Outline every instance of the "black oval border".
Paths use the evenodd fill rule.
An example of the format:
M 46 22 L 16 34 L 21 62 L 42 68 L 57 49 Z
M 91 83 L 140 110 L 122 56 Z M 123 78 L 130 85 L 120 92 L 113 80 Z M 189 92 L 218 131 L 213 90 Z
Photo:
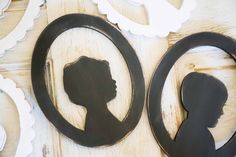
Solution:
M 37 100 L 42 111 L 49 121 L 62 133 L 71 139 L 80 144 L 86 146 L 91 147 L 103 145 L 111 145 L 115 143 L 135 128 L 139 121 L 142 113 L 144 102 L 145 94 L 145 90 L 144 79 L 141 66 L 135 51 L 123 35 L 117 29 L 107 22 L 101 18 L 89 15 L 81 14 L 70 14 L 61 17 L 57 19 L 48 25 L 41 34 L 38 39 L 34 50 L 32 58 L 31 73 L 33 89 Z M 102 143 L 98 145 L 94 145 L 92 141 L 88 140 L 84 135 L 83 137 L 83 132 L 72 125 L 67 121 L 63 117 L 57 110 L 51 100 L 47 90 L 45 81 L 44 76 L 46 60 L 49 49 L 54 40 L 62 33 L 70 29 L 80 27 L 91 29 L 96 31 L 102 34 L 112 41 L 114 45 L 118 48 L 124 59 L 128 67 L 131 79 L 132 87 L 132 98 L 131 105 L 125 119 L 122 122 L 124 130 L 119 136 L 110 143 Z
M 236 63 L 236 41 L 231 38 L 218 33 L 210 32 L 200 32 L 202 33 L 197 33 L 186 37 L 179 41 L 169 49 L 167 51 L 160 63 L 155 71 L 149 87 L 147 98 L 147 105 L 149 122 L 154 136 L 156 140 L 159 144 L 164 152 L 169 156 L 169 152 L 173 151 L 174 143 L 164 125 L 162 117 L 161 108 L 161 100 L 164 84 L 169 73 L 171 69 L 179 58 L 183 55 L 188 51 L 194 48 L 201 46 L 211 46 L 219 48 L 223 50 L 233 58 Z M 231 141 L 234 136 L 225 144 L 225 145 Z M 221 148 L 216 151 L 220 151 L 222 147 Z M 220 153 L 224 151 L 222 150 Z

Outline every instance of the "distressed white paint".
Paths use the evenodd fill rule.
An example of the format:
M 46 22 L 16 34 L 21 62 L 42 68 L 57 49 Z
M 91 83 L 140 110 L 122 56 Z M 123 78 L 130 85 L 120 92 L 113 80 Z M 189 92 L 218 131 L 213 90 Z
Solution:
M 14 80 L 17 84 L 26 94 L 27 99 L 32 106 L 34 115 L 36 122 L 34 126 L 36 135 L 33 144 L 33 151 L 30 157 L 112 157 L 144 157 L 151 156 L 162 157 L 164 156 L 153 136 L 148 122 L 146 108 L 144 110 L 140 122 L 133 132 L 118 144 L 110 147 L 92 148 L 83 147 L 75 143 L 60 133 L 50 124 L 41 111 L 33 95 L 30 77 L 30 65 L 32 53 L 36 40 L 43 29 L 51 21 L 65 14 L 72 13 L 84 13 L 99 16 L 107 19 L 99 13 L 96 6 L 89 0 L 47 0 L 47 7 L 42 7 L 40 19 L 36 20 L 35 29 L 29 32 L 24 41 L 12 51 L 0 59 L 0 73 L 5 76 Z M 234 61 L 224 54 L 220 53 L 220 50 L 206 47 L 204 51 L 201 49 L 193 50 L 179 61 L 172 70 L 165 85 L 162 107 L 165 124 L 168 130 L 173 137 L 185 116 L 183 109 L 180 107 L 178 94 L 180 85 L 183 77 L 188 73 L 194 71 L 205 72 L 213 75 L 223 81 L 229 90 L 229 99 L 224 110 L 225 115 L 221 119 L 217 127 L 212 129 L 215 140 L 221 144 L 230 137 L 236 129 L 236 97 L 235 93 L 236 69 Z M 170 33 L 168 37 L 161 39 L 157 37 L 151 38 L 133 35 L 125 31 L 122 32 L 129 41 L 136 51 L 142 66 L 147 90 L 149 82 L 154 71 L 160 60 L 170 45 L 190 34 L 202 31 L 212 31 L 219 32 L 232 37 L 236 37 L 236 25 L 235 21 L 236 17 L 235 11 L 236 1 L 232 0 L 223 1 L 221 0 L 196 0 L 197 5 L 190 17 L 176 33 Z M 67 32 L 59 37 L 50 50 L 53 56 L 48 56 L 49 67 L 47 71 L 50 71 L 52 75 L 45 78 L 50 86 L 50 92 L 61 113 L 75 126 L 83 126 L 82 110 L 77 106 L 73 106 L 73 104 L 62 104 L 61 101 L 66 102 L 66 96 L 64 97 L 63 92 L 56 89 L 61 86 L 59 68 L 54 65 L 63 66 L 64 62 L 71 61 L 77 58 L 80 54 L 89 52 L 96 57 L 109 57 L 109 61 L 114 65 L 111 69 L 113 77 L 129 78 L 124 65 L 121 66 L 119 72 L 114 71 L 116 68 L 115 63 L 123 64 L 122 57 L 117 57 L 118 54 L 111 44 L 103 37 L 92 31 L 80 29 L 75 29 Z M 125 114 L 128 107 L 118 102 L 124 102 L 130 99 L 125 93 L 121 93 L 119 100 L 114 100 L 109 107 L 115 116 L 122 118 Z M 136 21 L 145 21 L 145 17 L 135 9 L 134 5 L 128 4 L 124 6 L 121 5 L 117 7 L 125 16 L 130 17 Z M 12 1 L 13 8 L 9 8 L 7 14 L 21 16 L 22 10 L 27 6 L 21 1 Z M 1 118 L 1 124 L 3 124 L 7 131 L 16 130 L 17 122 L 12 123 L 15 125 L 4 125 L 8 122 Z M 0 154 L 1 157 L 6 157 L 13 156 L 3 152 L 9 148 L 6 142 L 4 150 Z M 125 83 L 119 82 L 121 91 L 127 88 Z M 11 115 L 11 119 L 16 118 L 16 115 Z M 11 154 L 15 154 L 15 150 L 12 150 Z M 168 0 L 171 1 L 181 1 L 179 0 Z M 74 111 L 75 107 L 79 112 Z M 17 138 L 14 144 L 17 145 Z M 109 50 L 110 54 L 105 54 Z M 97 47 L 99 54 L 96 53 Z M 11 23 L 13 19 L 7 23 Z

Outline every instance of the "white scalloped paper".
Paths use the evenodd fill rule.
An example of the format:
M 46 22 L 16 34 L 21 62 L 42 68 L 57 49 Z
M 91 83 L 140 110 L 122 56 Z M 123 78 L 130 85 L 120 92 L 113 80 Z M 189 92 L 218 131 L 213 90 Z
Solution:
M 153 36 L 165 37 L 171 32 L 175 32 L 179 29 L 180 29 L 182 25 L 190 16 L 191 11 L 195 8 L 196 4 L 195 0 L 183 0 L 182 6 L 178 9 L 165 0 L 129 0 L 131 6 L 132 5 L 143 5 L 147 13 L 148 21 L 148 25 L 139 24 L 122 15 L 117 11 L 113 8 L 113 7 L 109 2 L 109 0 L 91 0 L 98 5 L 98 8 L 101 14 L 105 14 L 107 16 L 108 20 L 114 24 L 118 24 L 119 28 L 123 29 L 121 30 L 129 31 L 134 34 L 147 36 L 148 37 L 155 37 Z
M 15 82 L 11 81 L 13 80 L 3 78 L 0 74 L 0 90 L 2 90 L 4 92 L 12 99 L 16 106 L 17 110 L 19 114 L 20 128 L 20 136 L 17 148 L 15 155 L 15 157 L 26 157 L 31 154 L 33 150 L 32 143 L 31 143 L 35 136 L 34 130 L 33 129 L 34 119 L 31 113 L 31 107 L 27 101 L 26 100 L 23 92 L 21 89 L 17 88 Z
M 0 153 L 2 151 L 5 145 L 6 141 L 6 133 L 3 127 L 0 125 Z
M 44 2 L 44 0 L 29 0 L 29 2 L 25 12 L 23 16 L 20 21 L 12 31 L 2 39 L 0 39 L 0 57 L 3 56 L 6 51 L 12 48 L 16 45 L 18 41 L 22 40 L 25 36 L 27 31 L 33 28 L 34 20 L 35 19 L 39 16 L 40 7 Z
M 5 12 L 8 8 L 11 2 L 11 0 L 0 0 L 0 19 L 4 17 L 4 10 Z

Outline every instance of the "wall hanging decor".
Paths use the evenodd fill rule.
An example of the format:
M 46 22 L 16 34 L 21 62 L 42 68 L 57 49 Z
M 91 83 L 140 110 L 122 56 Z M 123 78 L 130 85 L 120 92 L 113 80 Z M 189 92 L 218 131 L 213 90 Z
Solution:
M 1 39 L 0 40 L 0 57 L 3 56 L 6 51 L 14 47 L 18 41 L 22 40 L 25 36 L 27 31 L 31 29 L 32 29 L 34 23 L 34 19 L 38 17 L 39 15 L 40 7 L 44 2 L 44 0 L 29 0 L 28 5 L 24 14 L 20 21 L 11 32 Z
M 0 125 L 0 153 L 2 151 L 5 145 L 7 136 L 6 135 L 5 129 Z
M 35 135 L 34 132 L 33 128 L 32 128 L 34 123 L 34 119 L 31 113 L 31 107 L 27 101 L 26 100 L 24 94 L 22 90 L 16 87 L 16 85 L 12 80 L 3 78 L 0 74 L 0 90 L 6 93 L 12 100 L 15 104 L 19 115 L 20 129 L 20 135 L 18 144 L 17 149 L 15 155 L 15 157 L 27 157 L 32 151 L 33 150 L 32 143 L 31 143 Z
M 163 122 L 161 104 L 162 91 L 168 74 L 176 61 L 190 49 L 201 46 L 213 46 L 222 49 L 227 53 L 236 61 L 236 42 L 231 38 L 216 33 L 208 32 L 204 32 L 202 33 L 194 34 L 183 39 L 178 42 L 171 48 L 167 52 L 158 66 L 155 72 L 150 85 L 147 102 L 148 108 L 149 121 L 155 137 L 161 147 L 169 157 L 200 157 L 204 156 L 211 157 L 232 157 L 236 155 L 236 138 L 234 134 L 229 141 L 217 150 L 215 148 L 215 142 L 208 128 L 209 127 L 213 127 L 217 124 L 218 120 L 223 113 L 223 107 L 228 97 L 227 89 L 221 81 L 209 75 L 195 72 L 189 74 L 183 79 L 181 90 L 181 100 L 184 108 L 187 112 L 187 118 L 182 123 L 174 139 L 171 138 Z
M 6 11 L 10 5 L 11 1 L 12 0 L 0 0 L 0 19 L 4 17 L 4 11 Z
M 141 66 L 134 50 L 122 34 L 114 27 L 99 17 L 81 14 L 70 14 L 59 18 L 47 26 L 40 36 L 35 47 L 32 58 L 32 84 L 35 95 L 41 109 L 47 118 L 59 131 L 79 144 L 90 147 L 115 144 L 133 130 L 139 121 L 143 108 L 145 93 L 144 80 Z M 104 60 L 98 60 L 84 56 L 80 57 L 77 61 L 65 65 L 63 77 L 64 88 L 71 102 L 77 105 L 82 103 L 88 112 L 86 118 L 85 131 L 81 130 L 70 124 L 59 112 L 54 106 L 46 87 L 46 83 L 44 78 L 45 72 L 45 66 L 48 52 L 52 44 L 57 37 L 64 32 L 73 28 L 84 28 L 91 29 L 100 33 L 108 38 L 117 47 L 124 59 L 129 70 L 132 83 L 132 97 L 130 107 L 125 119 L 122 121 L 117 120 L 108 110 L 106 106 L 108 102 L 116 97 L 116 81 L 112 79 L 110 71 L 109 62 Z
M 153 36 L 165 37 L 171 32 L 175 32 L 181 27 L 182 23 L 186 21 L 190 16 L 191 11 L 195 8 L 195 0 L 184 0 L 180 9 L 177 8 L 172 5 L 166 0 L 128 0 L 131 2 L 130 5 L 143 5 L 145 9 L 147 16 L 148 20 L 148 24 L 146 25 L 137 23 L 126 17 L 114 9 L 112 5 L 110 4 L 109 0 L 91 0 L 98 5 L 98 8 L 101 14 L 105 14 L 110 22 L 116 24 L 123 30 L 132 32 L 134 34 L 140 35 L 144 35 L 148 37 L 155 37 Z

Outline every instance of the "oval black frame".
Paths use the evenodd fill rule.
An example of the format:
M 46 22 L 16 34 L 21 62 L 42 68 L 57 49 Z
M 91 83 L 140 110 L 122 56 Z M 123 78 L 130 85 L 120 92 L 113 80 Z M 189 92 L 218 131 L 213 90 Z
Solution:
M 197 33 L 184 38 L 171 47 L 166 53 L 157 67 L 154 74 L 149 87 L 147 99 L 147 105 L 149 122 L 154 136 L 156 140 L 159 144 L 164 152 L 169 156 L 169 152 L 173 149 L 174 143 L 164 125 L 162 117 L 161 106 L 161 100 L 164 84 L 169 73 L 171 69 L 179 58 L 183 55 L 188 51 L 194 48 L 201 46 L 211 46 L 219 48 L 223 50 L 233 58 L 236 63 L 236 41 L 229 37 L 222 35 L 218 33 L 210 32 L 200 32 L 202 33 Z M 231 141 L 236 134 L 236 132 L 231 138 L 225 145 Z M 216 151 L 220 151 L 222 147 L 221 148 Z
M 57 19 L 48 25 L 41 34 L 38 39 L 34 50 L 32 58 L 31 73 L 33 89 L 37 100 L 42 111 L 49 121 L 62 133 L 76 142 L 82 145 L 90 147 L 98 146 L 103 145 L 111 145 L 118 141 L 135 128 L 139 121 L 143 110 L 145 94 L 145 90 L 144 79 L 141 66 L 135 51 L 126 39 L 120 32 L 120 31 L 107 22 L 101 18 L 89 15 L 81 14 L 70 14 L 61 17 Z M 110 143 L 103 143 L 99 145 L 93 145 L 93 141 L 88 140 L 83 134 L 82 130 L 78 129 L 65 120 L 62 115 L 58 112 L 50 98 L 46 85 L 44 77 L 45 67 L 47 55 L 50 47 L 54 40 L 62 33 L 70 29 L 79 27 L 88 28 L 96 31 L 104 35 L 113 42 L 114 45 L 118 48 L 124 59 L 128 67 L 131 79 L 132 87 L 132 98 L 131 105 L 127 114 L 125 118 L 122 122 L 124 127 L 124 131 L 115 139 Z

